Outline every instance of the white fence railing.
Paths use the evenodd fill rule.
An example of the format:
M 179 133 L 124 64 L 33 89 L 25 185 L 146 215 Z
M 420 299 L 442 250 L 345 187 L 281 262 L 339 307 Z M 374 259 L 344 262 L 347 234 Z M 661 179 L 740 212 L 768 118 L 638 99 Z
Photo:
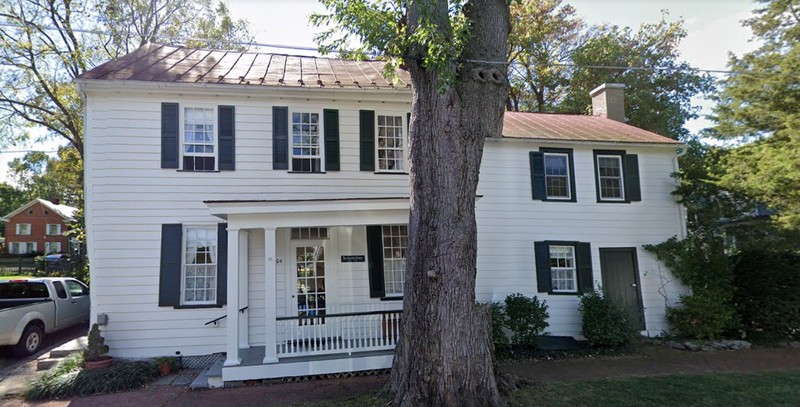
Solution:
M 399 338 L 400 310 L 382 310 L 378 311 L 339 313 L 316 316 L 290 317 L 283 317 L 277 318 L 277 357 L 314 355 L 362 352 L 380 350 L 389 350 L 395 347 Z

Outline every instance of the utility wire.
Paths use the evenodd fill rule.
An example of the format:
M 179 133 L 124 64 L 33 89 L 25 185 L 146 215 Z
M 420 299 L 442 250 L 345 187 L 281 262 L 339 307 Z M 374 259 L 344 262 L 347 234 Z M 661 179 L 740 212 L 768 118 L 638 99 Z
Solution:
M 553 63 L 548 66 L 554 66 L 591 69 L 624 70 L 661 71 L 676 71 L 670 68 L 627 66 L 587 65 Z M 235 45 L 253 47 L 261 47 L 302 51 L 318 52 L 319 48 L 293 45 L 238 41 L 233 41 L 229 43 Z M 202 42 L 209 44 L 216 41 L 208 38 L 184 37 L 164 37 L 163 40 L 173 44 L 184 44 L 188 41 L 195 41 Z M 515 61 L 494 61 L 467 59 L 460 59 L 459 61 L 485 64 L 504 65 L 526 66 L 526 64 Z M 697 72 L 715 74 L 729 75 L 735 72 L 730 70 L 711 69 L 691 68 L 690 71 Z M 112 32 L 107 31 L 72 28 L 73 31 L 88 34 L 112 36 Z M 0 23 L 0 27 L 20 28 L 24 28 L 23 25 L 8 23 Z M 40 29 L 55 31 L 60 30 L 57 27 L 43 26 Z M 13 66 L 9 64 L 0 63 L 0 65 L 9 66 Z M 334 50 L 340 52 L 343 50 Z
M 32 153 L 36 152 L 47 153 L 47 154 L 52 153 L 56 153 L 59 151 L 55 150 L 36 150 L 30 149 L 32 150 L 0 150 L 0 154 L 11 153 L 9 154 L 24 153 Z

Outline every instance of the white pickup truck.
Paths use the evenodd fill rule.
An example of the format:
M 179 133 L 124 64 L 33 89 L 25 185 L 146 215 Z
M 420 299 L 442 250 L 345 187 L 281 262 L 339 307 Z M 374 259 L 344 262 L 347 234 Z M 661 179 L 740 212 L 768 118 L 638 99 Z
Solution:
M 89 320 L 90 301 L 88 287 L 77 280 L 69 278 L 0 277 L 0 346 L 7 345 L 14 346 L 15 353 L 21 357 L 36 353 L 42 346 L 45 335 Z

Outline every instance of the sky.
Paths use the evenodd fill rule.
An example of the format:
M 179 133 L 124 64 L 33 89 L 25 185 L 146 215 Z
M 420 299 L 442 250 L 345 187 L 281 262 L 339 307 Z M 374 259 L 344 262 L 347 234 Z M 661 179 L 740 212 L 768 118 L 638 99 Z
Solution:
M 575 7 L 578 15 L 591 24 L 609 23 L 636 29 L 643 23 L 656 23 L 661 17 L 663 9 L 668 11 L 668 21 L 684 18 L 687 35 L 680 47 L 682 58 L 693 66 L 702 69 L 725 70 L 729 52 L 739 55 L 756 47 L 749 41 L 751 34 L 749 29 L 741 26 L 741 21 L 749 17 L 755 5 L 746 0 L 563 0 Z M 324 8 L 315 0 L 227 0 L 232 17 L 248 19 L 251 24 L 250 28 L 258 43 L 308 48 L 315 48 L 313 37 L 318 29 L 308 23 L 308 15 L 314 12 L 325 12 Z M 16 157 L 21 157 L 22 153 L 7 153 L 0 151 L 0 181 L 7 180 L 7 162 Z M 699 119 L 687 123 L 687 127 L 693 134 L 710 125 L 710 121 Z M 314 54 L 301 49 L 263 49 L 269 51 L 293 54 Z M 31 147 L 42 150 L 54 150 L 58 142 L 49 142 Z M 694 101 L 702 106 L 704 114 L 710 113 L 711 103 L 698 99 Z M 19 150 L 13 147 L 8 150 Z

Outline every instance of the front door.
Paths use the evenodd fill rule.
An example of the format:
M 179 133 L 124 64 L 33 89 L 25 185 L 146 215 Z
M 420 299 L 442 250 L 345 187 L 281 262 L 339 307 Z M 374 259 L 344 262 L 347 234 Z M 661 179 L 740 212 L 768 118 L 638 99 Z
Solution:
M 605 295 L 615 300 L 627 308 L 633 319 L 634 326 L 641 330 L 645 330 L 645 325 L 641 295 L 636 248 L 599 248 L 600 256 L 603 290 Z
M 292 244 L 293 263 L 292 267 L 294 277 L 290 279 L 292 295 L 290 299 L 290 309 L 295 309 L 295 315 L 299 317 L 312 317 L 298 320 L 298 326 L 308 326 L 324 324 L 327 307 L 326 293 L 326 279 L 325 248 L 323 243 L 317 240 Z

